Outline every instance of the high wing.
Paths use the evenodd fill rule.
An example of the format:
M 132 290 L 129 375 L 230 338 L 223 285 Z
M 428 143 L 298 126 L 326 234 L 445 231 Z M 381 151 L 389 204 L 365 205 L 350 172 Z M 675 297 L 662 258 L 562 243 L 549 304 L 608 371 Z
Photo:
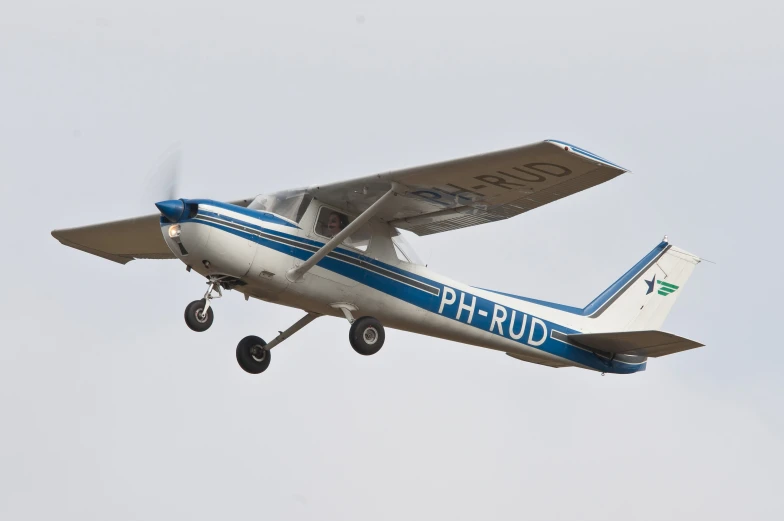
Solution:
M 160 225 L 160 213 L 151 215 L 75 228 L 56 230 L 52 231 L 52 236 L 65 245 L 118 263 L 125 264 L 135 259 L 174 259 L 162 236 Z M 239 201 L 232 201 L 231 204 L 246 206 L 252 201 L 247 199 Z
M 392 182 L 397 183 L 398 196 L 387 202 L 375 215 L 393 226 L 411 231 L 419 235 L 427 235 L 509 218 L 607 181 L 627 171 L 623 168 L 589 152 L 564 142 L 548 140 L 539 143 L 433 164 L 384 173 L 332 184 L 309 187 L 306 191 L 319 200 L 353 214 L 360 214 L 388 191 Z M 158 214 L 70 229 L 56 230 L 51 234 L 65 245 L 124 264 L 134 259 L 165 259 L 174 258 L 161 236 Z M 252 198 L 230 203 L 247 207 Z
M 538 143 L 434 164 L 384 173 L 332 184 L 310 187 L 306 190 L 317 199 L 350 213 L 359 214 L 389 190 L 391 181 L 397 182 L 401 189 L 398 197 L 386 203 L 376 216 L 396 227 L 408 230 L 420 235 L 427 235 L 509 218 L 607 181 L 627 171 L 623 168 L 589 152 L 564 142 L 549 140 Z

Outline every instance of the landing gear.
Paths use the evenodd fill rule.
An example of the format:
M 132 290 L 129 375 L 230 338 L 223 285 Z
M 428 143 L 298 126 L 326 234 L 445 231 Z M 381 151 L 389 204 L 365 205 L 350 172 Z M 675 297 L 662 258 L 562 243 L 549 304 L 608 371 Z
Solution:
M 356 306 L 347 302 L 338 302 L 331 304 L 331 307 L 340 310 L 351 325 L 349 333 L 349 341 L 353 349 L 358 353 L 362 355 L 367 356 L 377 353 L 383 346 L 385 339 L 385 334 L 383 325 L 375 317 L 366 316 L 355 319 L 351 311 L 359 311 Z
M 256 336 L 247 336 L 238 343 L 236 351 L 236 357 L 239 364 L 242 369 L 251 374 L 258 374 L 263 372 L 269 367 L 271 359 L 271 352 L 264 340 Z
M 207 307 L 207 299 L 201 299 L 190 303 L 185 310 L 184 316 L 187 326 L 192 330 L 198 332 L 206 331 L 212 325 L 214 318 L 214 313 L 212 308 Z
M 242 369 L 251 374 L 258 374 L 266 370 L 270 363 L 271 355 L 270 350 L 275 347 L 321 315 L 314 313 L 308 313 L 286 330 L 279 332 L 279 335 L 268 344 L 261 338 L 254 336 L 247 336 L 240 341 L 237 347 L 236 354 L 237 360 Z
M 385 334 L 383 326 L 378 320 L 372 317 L 366 316 L 353 321 L 349 333 L 349 340 L 352 347 L 357 353 L 367 356 L 377 353 L 383 346 L 385 339 Z
M 214 318 L 214 313 L 210 305 L 212 299 L 218 298 L 222 297 L 221 281 L 221 277 L 211 277 L 208 282 L 208 289 L 204 296 L 201 300 L 193 301 L 186 307 L 184 317 L 187 326 L 194 331 L 199 332 L 206 331 L 212 325 Z M 213 295 L 214 291 L 218 295 Z

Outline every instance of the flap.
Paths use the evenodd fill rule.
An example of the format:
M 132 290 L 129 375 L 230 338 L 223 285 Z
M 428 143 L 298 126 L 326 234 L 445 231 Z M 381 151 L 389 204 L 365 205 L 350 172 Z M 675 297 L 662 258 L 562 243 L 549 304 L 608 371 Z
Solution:
M 663 356 L 703 346 L 703 344 L 669 333 L 661 331 L 631 331 L 627 332 L 615 332 L 565 335 L 570 341 L 590 349 L 609 353 L 656 357 Z

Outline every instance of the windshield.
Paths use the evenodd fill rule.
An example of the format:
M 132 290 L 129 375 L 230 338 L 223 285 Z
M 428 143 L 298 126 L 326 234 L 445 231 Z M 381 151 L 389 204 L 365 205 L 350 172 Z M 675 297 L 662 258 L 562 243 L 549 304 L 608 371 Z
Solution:
M 311 200 L 311 196 L 302 192 L 281 192 L 274 194 L 263 194 L 256 197 L 248 206 L 247 208 L 268 212 L 285 218 L 295 222 L 299 222 L 308 206 Z

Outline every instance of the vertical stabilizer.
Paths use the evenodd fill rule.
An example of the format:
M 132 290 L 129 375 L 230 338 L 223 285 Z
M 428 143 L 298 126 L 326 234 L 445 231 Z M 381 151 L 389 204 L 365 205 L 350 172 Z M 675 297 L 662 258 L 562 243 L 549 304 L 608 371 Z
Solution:
M 587 307 L 593 309 L 585 326 L 585 330 L 590 332 L 655 330 L 660 328 L 700 259 L 696 256 L 669 244 L 666 239 L 605 292 Z

